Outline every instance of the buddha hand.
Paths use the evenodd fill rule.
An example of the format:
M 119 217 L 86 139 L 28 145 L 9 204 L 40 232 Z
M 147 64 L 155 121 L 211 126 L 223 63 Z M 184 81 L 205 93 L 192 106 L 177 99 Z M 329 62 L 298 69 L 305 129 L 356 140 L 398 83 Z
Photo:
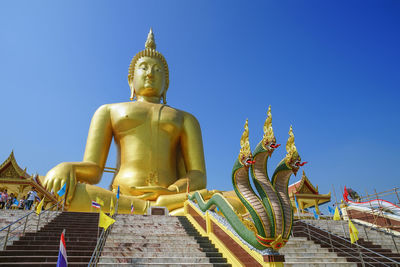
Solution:
M 57 193 L 62 187 L 67 182 L 67 188 L 65 198 L 66 202 L 65 203 L 68 207 L 74 195 L 76 183 L 76 174 L 72 163 L 64 162 L 51 169 L 46 175 L 44 181 L 44 187 L 50 192 Z
M 130 194 L 139 198 L 147 200 L 155 200 L 161 195 L 167 195 L 176 194 L 178 190 L 173 189 L 171 190 L 167 188 L 159 186 L 138 186 L 134 187 L 130 187 Z

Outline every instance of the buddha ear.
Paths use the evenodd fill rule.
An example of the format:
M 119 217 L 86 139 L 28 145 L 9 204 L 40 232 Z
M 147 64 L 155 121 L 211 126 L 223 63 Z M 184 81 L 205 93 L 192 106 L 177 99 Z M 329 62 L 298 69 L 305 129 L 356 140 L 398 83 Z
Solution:
M 133 101 L 136 99 L 136 93 L 134 88 L 133 87 L 133 86 L 130 88 L 131 90 L 130 100 Z
M 130 75 L 128 75 L 128 82 L 131 92 L 130 96 L 130 100 L 133 101 L 136 97 L 136 93 L 134 87 L 133 81 L 133 77 Z

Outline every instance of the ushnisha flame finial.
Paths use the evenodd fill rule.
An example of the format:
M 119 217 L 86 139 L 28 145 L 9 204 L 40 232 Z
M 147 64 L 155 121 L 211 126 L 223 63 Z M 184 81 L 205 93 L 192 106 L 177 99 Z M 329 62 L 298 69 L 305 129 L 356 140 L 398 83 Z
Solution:
M 241 146 L 239 156 L 239 161 L 244 165 L 251 163 L 252 159 L 251 149 L 250 147 L 249 140 L 249 136 L 248 121 L 247 118 L 244 127 L 244 131 L 241 137 L 240 144 Z
M 156 50 L 156 45 L 153 32 L 151 27 L 149 32 L 147 39 L 145 43 L 145 48 L 148 49 Z
M 280 145 L 276 145 L 276 138 L 275 138 L 272 126 L 272 121 L 271 106 L 269 106 L 267 113 L 267 117 L 263 127 L 264 133 L 263 137 L 262 144 L 264 148 L 272 153 L 273 150 L 279 146 Z

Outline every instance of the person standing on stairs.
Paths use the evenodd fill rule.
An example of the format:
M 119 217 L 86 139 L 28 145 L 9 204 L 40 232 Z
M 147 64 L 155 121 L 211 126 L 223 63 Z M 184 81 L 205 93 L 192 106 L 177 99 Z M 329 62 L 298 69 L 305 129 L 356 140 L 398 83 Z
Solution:
M 29 210 L 30 210 L 32 205 L 36 198 L 38 198 L 38 196 L 36 192 L 34 187 L 32 187 L 32 190 L 28 192 L 28 194 L 26 204 L 26 209 Z

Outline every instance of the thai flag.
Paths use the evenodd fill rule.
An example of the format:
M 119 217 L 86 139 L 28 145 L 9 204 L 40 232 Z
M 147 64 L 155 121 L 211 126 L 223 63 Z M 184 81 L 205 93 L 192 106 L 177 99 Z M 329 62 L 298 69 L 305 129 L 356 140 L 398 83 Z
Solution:
M 101 208 L 100 204 L 95 201 L 92 201 L 92 207 L 99 209 Z
M 55 266 L 60 267 L 67 267 L 68 263 L 67 259 L 67 255 L 65 241 L 64 235 L 65 233 L 65 228 L 61 234 L 60 243 L 59 253 L 58 256 L 57 265 Z
M 131 206 L 131 215 L 134 211 L 134 207 L 132 203 Z

